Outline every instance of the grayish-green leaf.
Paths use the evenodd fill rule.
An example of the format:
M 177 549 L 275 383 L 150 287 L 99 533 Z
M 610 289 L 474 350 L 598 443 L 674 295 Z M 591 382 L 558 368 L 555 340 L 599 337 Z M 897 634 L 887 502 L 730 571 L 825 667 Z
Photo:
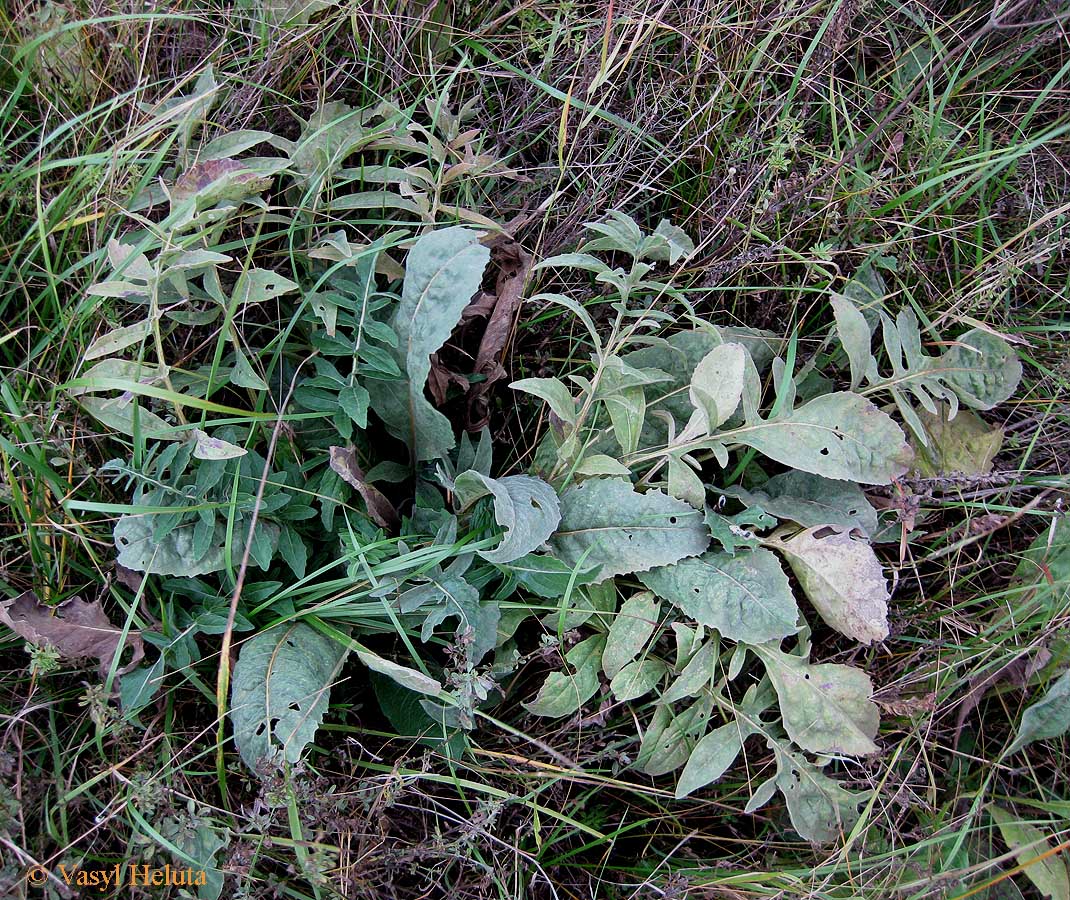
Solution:
M 602 668 L 606 675 L 612 679 L 627 664 L 633 660 L 646 645 L 657 626 L 660 616 L 660 604 L 651 592 L 640 592 L 625 601 L 612 621 L 602 658 Z
M 229 377 L 231 383 L 235 386 L 261 391 L 268 391 L 268 385 L 253 368 L 246 356 L 240 350 L 234 349 L 235 358 Z
M 499 567 L 514 576 L 521 585 L 539 596 L 550 599 L 562 598 L 571 582 L 574 587 L 590 583 L 597 573 L 597 567 L 586 564 L 577 572 L 570 566 L 551 556 L 538 554 L 529 554 Z
M 670 496 L 684 501 L 696 509 L 703 509 L 706 497 L 706 489 L 699 475 L 688 464 L 670 455 L 667 462 L 667 489 Z
M 233 672 L 230 713 L 239 752 L 247 766 L 255 772 L 260 761 L 297 763 L 307 744 L 311 742 L 328 706 L 331 687 L 337 679 L 347 654 L 347 648 L 304 623 L 292 622 L 271 628 L 243 643 Z
M 626 477 L 630 475 L 630 470 L 617 460 L 604 454 L 594 454 L 584 458 L 576 468 L 576 474 L 587 476 L 622 476 Z
M 561 498 L 561 523 L 551 542 L 555 555 L 567 564 L 575 565 L 584 557 L 588 563 L 599 565 L 598 581 L 620 574 L 645 571 L 660 565 L 669 565 L 685 557 L 703 553 L 711 540 L 701 514 L 683 502 L 669 497 L 657 490 L 640 494 L 624 479 L 592 478 L 568 489 Z
M 243 456 L 247 453 L 246 449 L 221 439 L 212 437 L 200 429 L 194 429 L 192 433 L 194 440 L 193 456 L 198 459 L 211 460 L 224 460 Z
M 408 689 L 427 696 L 438 697 L 442 692 L 442 685 L 435 679 L 413 668 L 399 664 L 366 650 L 357 650 L 356 654 L 361 663 L 373 671 L 377 672 L 390 678 L 398 684 Z
M 768 457 L 789 466 L 829 478 L 871 484 L 887 484 L 907 471 L 913 454 L 900 427 L 866 398 L 856 394 L 840 392 L 817 397 L 780 418 L 756 422 L 725 434 L 732 440 L 753 447 Z
M 977 329 L 972 329 L 959 337 L 956 342 L 941 359 L 938 367 L 943 373 L 944 380 L 968 406 L 982 410 L 990 409 L 1008 399 L 1016 389 L 1022 376 L 1022 364 L 1013 347 L 999 336 Z
M 243 273 L 239 278 L 235 286 L 233 296 L 239 305 L 250 303 L 259 303 L 268 301 L 297 290 L 298 285 L 288 278 L 274 271 L 260 268 L 252 268 Z
M 793 828 L 805 839 L 817 844 L 831 843 L 849 831 L 859 819 L 859 806 L 868 796 L 863 793 L 850 793 L 806 760 L 802 753 L 789 753 L 777 746 L 773 746 L 777 762 L 776 786 L 784 796 Z
M 644 258 L 666 261 L 671 265 L 676 265 L 680 260 L 689 258 L 695 251 L 695 244 L 687 234 L 680 228 L 674 225 L 668 220 L 662 219 L 651 236 L 657 240 L 651 242 L 644 254 Z
M 741 751 L 743 740 L 755 731 L 747 725 L 739 721 L 732 721 L 706 734 L 694 747 L 677 784 L 675 796 L 680 799 L 719 779 L 733 763 Z
M 861 311 L 845 296 L 833 294 L 831 300 L 837 329 L 840 341 L 849 359 L 851 374 L 851 389 L 856 390 L 863 382 L 872 359 L 871 347 L 872 333 L 869 325 Z
M 712 551 L 640 574 L 640 581 L 655 593 L 671 602 L 687 615 L 704 625 L 718 630 L 725 638 L 753 643 L 782 639 L 798 631 L 798 610 L 787 578 L 774 554 L 764 548 L 732 554 Z
M 392 321 L 392 326 L 399 339 L 398 358 L 405 377 L 402 382 L 367 381 L 372 406 L 386 424 L 389 431 L 408 445 L 418 461 L 440 457 L 454 446 L 454 436 L 448 419 L 428 402 L 423 392 L 431 369 L 430 357 L 442 347 L 459 321 L 463 311 L 480 286 L 491 251 L 479 243 L 480 234 L 462 226 L 452 226 L 423 235 L 409 252 L 402 295 Z
M 847 528 L 857 528 L 872 538 L 878 527 L 878 515 L 858 485 L 847 481 L 834 480 L 798 470 L 792 470 L 773 477 L 760 486 L 750 491 L 737 487 L 725 489 L 724 493 L 742 500 L 748 507 L 758 506 L 779 519 L 792 521 L 804 527 L 835 525 Z
M 225 565 L 224 547 L 227 537 L 226 521 L 216 521 L 211 532 L 206 551 L 195 543 L 195 525 L 185 524 L 173 529 L 159 541 L 154 538 L 152 515 L 123 515 L 113 529 L 115 543 L 118 550 L 117 562 L 129 569 L 150 574 L 192 577 L 221 570 Z M 273 551 L 278 544 L 279 528 L 273 523 L 260 520 L 256 528 L 263 533 L 262 542 Z M 248 524 L 242 523 L 234 528 L 232 552 L 232 561 L 240 561 L 243 554 Z
M 714 677 L 716 664 L 719 657 L 719 641 L 715 639 L 706 642 L 692 655 L 678 676 L 662 695 L 662 703 L 672 703 L 698 694 Z
M 515 390 L 521 391 L 538 397 L 546 402 L 554 413 L 563 421 L 572 424 L 576 419 L 576 407 L 575 402 L 568 388 L 559 378 L 526 378 L 511 383 L 510 387 Z
M 1051 686 L 1041 699 L 1026 709 L 1017 735 L 1008 752 L 1013 754 L 1036 740 L 1047 740 L 1060 737 L 1070 731 L 1070 670 L 1066 670 Z
M 199 900 L 215 900 L 220 896 L 224 881 L 224 872 L 216 866 L 216 855 L 230 843 L 226 832 L 212 826 L 211 820 L 205 817 L 171 817 L 161 820 L 156 827 L 160 836 L 180 852 L 173 854 L 176 867 L 182 869 L 193 868 L 194 874 L 204 873 L 204 883 L 198 885 L 195 878 L 192 886 L 196 888 L 194 895 Z
M 83 354 L 84 361 L 89 361 L 114 354 L 144 340 L 150 333 L 151 321 L 147 319 L 135 324 L 115 329 L 99 337 L 90 344 Z
M 639 770 L 651 776 L 663 775 L 680 767 L 686 762 L 698 738 L 705 730 L 710 715 L 711 701 L 707 698 L 700 698 L 676 714 L 667 704 L 658 704 L 651 722 L 643 736 L 635 763 Z
M 989 812 L 1006 844 L 1015 854 L 1016 860 L 1026 875 L 1042 896 L 1051 900 L 1070 900 L 1070 874 L 1061 854 L 1043 856 L 1051 850 L 1051 844 L 1043 831 L 1028 822 L 1022 821 L 1015 815 L 993 804 L 989 806 Z M 1056 827 L 1061 830 L 1065 823 L 1059 823 Z
M 535 700 L 523 704 L 526 709 L 534 715 L 559 718 L 575 712 L 597 692 L 599 681 L 598 676 L 600 660 L 605 644 L 605 636 L 595 635 L 579 643 L 565 654 L 565 661 L 575 672 L 552 672 L 547 678 Z
M 845 635 L 866 644 L 882 640 L 889 635 L 888 606 L 889 594 L 881 565 L 869 543 L 851 536 L 850 532 L 835 526 L 820 526 L 803 531 L 788 539 L 777 539 L 775 534 L 773 544 L 784 555 L 811 602 L 828 625 Z
M 556 528 L 561 518 L 559 501 L 552 487 L 540 478 L 524 475 L 507 476 L 496 480 L 473 470 L 459 474 L 455 482 L 455 493 L 461 510 L 488 493 L 493 495 L 496 522 L 506 530 L 498 547 L 489 551 L 479 551 L 480 555 L 489 562 L 500 564 L 512 562 L 534 551 L 547 541 Z
M 707 433 L 712 433 L 731 417 L 738 407 L 742 396 L 746 350 L 740 343 L 726 343 L 713 348 L 696 366 L 691 378 L 689 395 L 692 405 L 704 415 Z
M 133 436 L 136 430 L 142 437 L 163 440 L 176 440 L 186 436 L 174 430 L 165 420 L 150 411 L 143 408 L 136 398 L 132 399 L 123 397 L 107 398 L 92 396 L 80 396 L 77 401 L 92 416 L 106 426 L 129 436 Z
M 645 658 L 629 662 L 611 679 L 610 688 L 617 702 L 628 702 L 639 698 L 653 690 L 667 671 L 667 667 L 663 661 L 655 658 Z
M 852 667 L 835 664 L 812 665 L 800 657 L 787 654 L 768 644 L 750 648 L 762 659 L 779 699 L 785 729 L 792 740 L 799 746 L 814 753 L 864 755 L 875 752 L 877 748 L 873 741 L 879 727 L 879 714 L 876 705 L 871 702 L 872 686 L 870 679 L 863 671 Z

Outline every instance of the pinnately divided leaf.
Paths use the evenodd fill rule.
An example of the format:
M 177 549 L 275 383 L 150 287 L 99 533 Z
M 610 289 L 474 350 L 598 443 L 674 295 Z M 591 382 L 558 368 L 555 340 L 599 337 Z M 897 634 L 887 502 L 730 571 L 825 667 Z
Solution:
M 659 490 L 639 494 L 627 480 L 615 478 L 592 478 L 566 490 L 561 499 L 562 522 L 550 541 L 554 554 L 569 566 L 576 566 L 580 561 L 599 566 L 597 582 L 616 575 L 645 571 L 702 553 L 711 540 L 700 513 L 686 503 L 667 496 Z
M 328 706 L 331 685 L 336 681 L 347 654 L 347 648 L 304 623 L 292 622 L 268 629 L 244 643 L 233 673 L 230 714 L 239 753 L 248 767 L 255 771 L 260 761 L 297 763 L 307 743 L 311 742 Z

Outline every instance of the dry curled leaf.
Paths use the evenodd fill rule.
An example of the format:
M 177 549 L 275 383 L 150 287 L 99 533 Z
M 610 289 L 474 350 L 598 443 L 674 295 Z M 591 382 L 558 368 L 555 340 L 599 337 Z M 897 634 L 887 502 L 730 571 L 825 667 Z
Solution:
M 94 658 L 98 660 L 101 677 L 106 677 L 117 651 L 121 652 L 123 632 L 111 624 L 98 601 L 90 603 L 75 597 L 53 607 L 43 604 L 31 590 L 16 598 L 0 601 L 0 621 L 28 642 L 41 646 L 51 646 L 65 659 L 79 659 Z M 144 657 L 143 641 L 139 632 L 132 631 L 126 634 L 125 645 L 132 649 L 133 655 L 127 664 L 117 669 L 117 674 L 121 675 L 132 670 Z
M 501 361 L 513 331 L 516 315 L 521 303 L 524 290 L 532 264 L 531 257 L 514 241 L 505 239 L 492 247 L 491 261 L 498 271 L 495 283 L 493 306 L 476 355 L 474 374 L 485 376 L 483 380 L 469 386 L 466 399 L 465 428 L 470 431 L 477 431 L 487 424 L 489 417 L 489 404 L 488 395 L 491 387 L 507 375 Z M 488 306 L 486 294 L 476 298 L 481 310 Z
M 388 498 L 372 485 L 367 482 L 365 474 L 357 462 L 354 450 L 332 445 L 329 449 L 329 462 L 331 469 L 356 490 L 365 501 L 369 515 L 376 523 L 385 528 L 394 531 L 400 526 L 400 516 Z

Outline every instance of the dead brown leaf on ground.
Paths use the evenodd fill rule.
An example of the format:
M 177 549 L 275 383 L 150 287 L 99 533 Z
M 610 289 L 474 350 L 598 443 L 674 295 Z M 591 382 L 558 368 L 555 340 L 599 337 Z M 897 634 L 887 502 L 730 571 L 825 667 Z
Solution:
M 42 603 L 32 591 L 28 591 L 13 599 L 0 601 L 0 621 L 26 640 L 38 646 L 51 646 L 65 659 L 81 659 L 94 658 L 98 660 L 101 677 L 106 677 L 116 653 L 123 645 L 123 630 L 112 625 L 98 601 L 90 603 L 75 597 L 53 607 Z M 126 636 L 124 645 L 132 648 L 133 655 L 127 664 L 117 669 L 119 675 L 129 672 L 144 658 L 143 640 L 139 632 L 131 631 Z
M 377 489 L 366 481 L 366 475 L 358 463 L 354 450 L 332 445 L 329 450 L 329 462 L 331 469 L 358 492 L 365 501 L 370 517 L 379 525 L 395 532 L 400 526 L 400 516 L 391 501 Z
M 470 386 L 466 397 L 465 428 L 470 431 L 477 431 L 489 422 L 489 393 L 494 384 L 505 378 L 507 374 L 503 365 L 505 351 L 511 339 L 532 263 L 531 258 L 516 241 L 506 238 L 492 246 L 491 262 L 498 270 L 495 285 L 493 307 L 476 356 L 474 374 L 485 376 L 483 380 Z

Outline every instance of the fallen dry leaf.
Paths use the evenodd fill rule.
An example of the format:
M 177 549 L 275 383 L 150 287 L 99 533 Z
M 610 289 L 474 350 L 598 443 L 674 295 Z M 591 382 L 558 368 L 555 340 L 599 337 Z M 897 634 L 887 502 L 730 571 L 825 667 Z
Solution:
M 1031 677 L 1041 670 L 1051 660 L 1052 654 L 1045 648 L 1039 648 L 1031 656 L 1020 656 L 986 676 L 976 676 L 969 680 L 970 688 L 959 708 L 954 735 L 953 747 L 957 748 L 962 730 L 968 717 L 979 704 L 989 689 L 998 684 L 1007 684 L 1023 689 Z
M 0 601 L 0 621 L 26 640 L 39 646 L 51 646 L 63 657 L 69 659 L 98 659 L 101 678 L 106 677 L 122 640 L 122 629 L 113 627 L 98 601 L 90 603 L 75 597 L 53 607 L 41 603 L 32 591 L 28 591 L 16 598 Z M 127 634 L 125 645 L 133 649 L 133 656 L 125 666 L 117 669 L 117 674 L 121 675 L 134 669 L 144 657 L 143 641 L 139 632 L 132 631 Z
M 494 294 L 495 301 L 476 356 L 474 374 L 485 376 L 484 380 L 470 385 L 466 398 L 465 426 L 468 431 L 477 431 L 486 425 L 489 419 L 489 391 L 494 384 L 507 376 L 502 363 L 506 347 L 513 332 L 517 312 L 522 302 L 523 294 L 532 265 L 531 258 L 518 243 L 508 238 L 503 238 L 492 246 L 491 262 L 498 268 Z
M 357 462 L 354 450 L 332 445 L 329 449 L 329 462 L 331 469 L 356 490 L 364 500 L 370 517 L 379 525 L 392 531 L 396 531 L 400 525 L 400 517 L 396 509 L 386 496 L 365 480 L 365 474 Z

